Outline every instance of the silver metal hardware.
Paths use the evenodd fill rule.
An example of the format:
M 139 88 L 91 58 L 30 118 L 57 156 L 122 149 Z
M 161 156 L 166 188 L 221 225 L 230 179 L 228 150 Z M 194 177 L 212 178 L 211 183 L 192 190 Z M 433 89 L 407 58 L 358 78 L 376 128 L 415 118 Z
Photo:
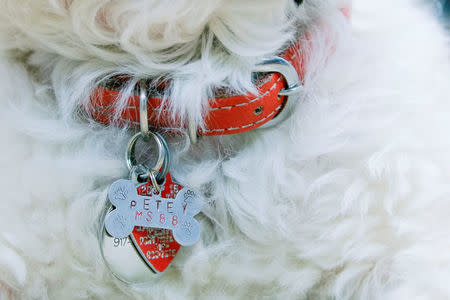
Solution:
M 149 175 L 150 180 L 154 189 L 156 194 L 159 194 L 161 190 L 161 188 L 157 181 L 154 173 L 152 172 L 150 172 Z
M 128 169 L 132 172 L 138 164 L 136 160 L 135 153 L 135 146 L 137 141 L 141 138 L 147 140 L 142 132 L 138 132 L 131 138 L 128 144 L 125 156 Z M 148 136 L 153 138 L 156 141 L 158 149 L 158 157 L 154 167 L 147 169 L 155 174 L 158 174 L 160 170 L 163 166 L 165 161 L 166 153 L 166 147 L 159 136 L 149 131 Z M 161 177 L 164 178 L 165 174 Z M 156 176 L 159 178 L 160 176 Z
M 153 272 L 149 272 L 149 269 L 146 263 L 140 256 L 138 250 L 133 245 L 132 235 L 121 239 L 109 235 L 103 226 L 99 227 L 98 238 L 101 255 L 108 269 L 116 278 L 125 283 L 131 285 L 140 285 L 147 284 L 155 279 Z M 106 214 L 110 212 L 113 208 L 109 201 L 106 201 L 104 209 L 100 219 L 103 225 Z
M 269 128 L 281 123 L 289 117 L 292 113 L 298 101 L 293 101 L 290 96 L 297 94 L 301 92 L 302 86 L 297 72 L 290 62 L 280 57 L 276 56 L 275 57 L 269 58 L 256 65 L 253 72 L 276 72 L 281 74 L 285 79 L 288 85 L 287 89 L 284 89 L 279 92 L 279 96 L 287 96 L 287 97 L 284 109 L 274 118 L 259 128 Z
M 140 124 L 140 130 L 143 135 L 144 139 L 148 139 L 150 131 L 149 132 L 148 117 L 148 88 L 146 83 L 143 79 L 139 83 L 139 112 L 140 116 L 139 120 Z M 193 118 L 189 116 L 188 123 L 188 133 L 191 143 L 195 144 L 198 140 L 197 131 L 197 127 Z M 168 149 L 168 147 L 165 148 Z
M 158 182 L 163 181 L 170 167 L 170 151 L 166 141 L 159 132 L 154 133 L 149 131 L 148 116 L 148 88 L 145 80 L 140 80 L 139 85 L 139 110 L 140 132 L 133 136 L 128 145 L 126 155 L 127 166 L 131 172 L 132 179 L 139 183 L 141 178 L 141 180 L 154 180 L 154 186 L 158 189 Z M 158 146 L 158 159 L 154 168 L 150 171 L 145 165 L 137 165 L 138 168 L 132 166 L 136 163 L 134 156 L 134 148 L 137 141 L 141 136 L 147 143 L 150 137 L 154 138 Z M 163 167 L 160 173 L 159 170 Z M 162 158 L 163 162 L 160 162 Z
M 147 138 L 149 134 L 148 117 L 148 112 L 147 105 L 148 99 L 147 92 L 147 88 L 146 84 L 144 80 L 141 80 L 139 83 L 140 92 L 139 93 L 139 98 L 140 102 L 139 103 L 140 125 L 140 130 L 144 137 Z
M 149 178 L 151 173 L 148 168 L 148 167 L 142 164 L 139 164 L 135 166 L 130 170 L 130 176 L 132 181 L 137 184 L 143 182 L 148 181 L 148 177 Z
M 292 87 L 280 90 L 278 94 L 280 96 L 289 96 L 300 93 L 301 91 L 299 90 L 303 87 L 301 86 L 294 86 Z
M 174 181 L 168 172 L 165 184 L 161 183 L 161 191 L 167 192 L 164 198 L 160 194 L 155 194 L 154 187 L 148 183 L 136 184 L 129 180 L 118 180 L 109 189 L 107 202 L 104 211 L 101 215 L 101 221 L 105 226 L 99 230 L 99 243 L 102 256 L 110 272 L 120 280 L 128 284 L 139 285 L 154 280 L 153 273 L 161 274 L 169 265 L 179 249 L 172 243 L 173 239 L 182 245 L 188 246 L 193 244 L 200 238 L 200 225 L 194 218 L 200 211 L 204 201 L 195 190 L 181 186 Z M 128 225 L 139 226 L 129 235 L 122 232 Z M 118 216 L 119 224 L 115 224 L 118 219 L 113 216 Z M 130 210 L 134 210 L 131 214 L 127 214 Z
M 123 238 L 131 234 L 135 226 L 172 230 L 174 239 L 180 244 L 184 246 L 191 246 L 200 238 L 200 225 L 194 218 L 201 210 L 203 201 L 201 196 L 191 188 L 185 187 L 180 190 L 174 198 L 163 197 L 160 193 L 153 193 L 152 197 L 139 195 L 137 189 L 146 184 L 136 186 L 132 181 L 121 179 L 114 182 L 111 186 L 108 192 L 108 199 L 115 209 L 108 213 L 104 222 L 106 231 L 112 236 L 119 238 Z M 155 185 L 151 187 L 155 190 Z M 164 189 L 164 185 L 160 188 Z M 158 214 L 161 218 L 157 218 Z
M 192 245 L 200 238 L 200 225 L 194 218 L 201 210 L 203 202 L 200 195 L 192 189 L 177 184 L 168 171 L 171 159 L 168 144 L 161 134 L 149 131 L 148 124 L 146 87 L 141 81 L 140 90 L 140 131 L 130 138 L 125 154 L 126 163 L 130 173 L 131 180 L 119 179 L 110 186 L 108 194 L 108 202 L 104 213 L 101 217 L 104 226 L 99 233 L 99 239 L 101 254 L 108 268 L 114 276 L 126 283 L 139 285 L 152 280 L 149 269 L 156 273 L 161 273 L 167 268 L 179 249 L 179 245 L 188 246 Z M 157 159 L 153 168 L 138 163 L 139 156 L 135 153 L 137 143 L 140 138 L 146 143 L 151 142 L 150 138 L 154 139 L 157 145 Z
M 156 175 L 156 179 L 158 183 L 160 183 L 164 181 L 169 170 L 171 166 L 171 155 L 169 147 L 166 140 L 165 139 L 159 132 L 155 132 L 155 135 L 157 135 L 164 146 L 165 154 L 163 165 L 161 171 Z

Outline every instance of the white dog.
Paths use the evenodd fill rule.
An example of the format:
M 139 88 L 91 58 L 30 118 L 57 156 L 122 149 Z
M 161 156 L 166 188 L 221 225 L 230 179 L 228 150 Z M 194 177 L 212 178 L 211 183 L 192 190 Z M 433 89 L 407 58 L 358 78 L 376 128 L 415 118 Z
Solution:
M 0 299 L 47 299 L 92 298 L 101 299 L 146 298 L 163 299 L 198 298 L 385 299 L 450 299 L 450 72 L 448 35 L 425 4 L 415 0 L 354 1 L 350 21 L 348 0 L 127 0 L 0 0 L 0 138 L 3 144 L 0 159 Z M 150 276 L 140 285 L 127 284 L 117 279 L 104 262 L 100 246 L 108 187 L 116 180 L 130 176 L 122 155 L 134 130 L 119 120 L 139 80 L 147 79 L 159 93 L 171 113 L 164 117 L 179 126 L 178 134 L 156 128 L 168 141 L 172 154 L 171 174 L 180 184 L 198 189 L 204 197 L 203 212 L 196 217 L 201 226 L 200 240 L 192 246 L 182 247 L 165 273 Z M 264 59 L 280 54 L 300 40 L 301 47 L 293 64 L 301 62 L 301 83 L 289 97 L 292 113 L 276 124 L 280 107 L 260 123 L 270 120 L 274 126 L 230 135 L 203 136 L 194 145 L 187 134 L 206 132 L 209 128 L 207 114 L 218 94 L 233 95 L 258 94 L 256 87 L 272 74 L 253 73 Z M 100 123 L 92 99 L 100 87 L 114 80 L 121 84 L 107 127 Z M 259 107 L 253 114 L 270 113 Z M 129 268 L 129 261 L 123 261 L 123 269 Z

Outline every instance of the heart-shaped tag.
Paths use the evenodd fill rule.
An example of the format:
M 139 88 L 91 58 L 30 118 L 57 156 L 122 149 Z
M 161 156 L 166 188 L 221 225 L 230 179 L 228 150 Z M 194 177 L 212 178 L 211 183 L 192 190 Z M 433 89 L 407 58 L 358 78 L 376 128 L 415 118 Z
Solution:
M 180 245 L 174 239 L 170 230 L 166 229 L 156 229 L 152 228 L 136 227 L 133 231 L 131 236 L 134 245 L 148 266 L 156 273 L 161 273 L 165 271 L 175 257 L 180 247 Z
M 165 271 L 175 257 L 181 245 L 175 241 L 171 230 L 165 229 L 148 228 L 140 227 L 135 227 L 131 235 L 133 243 L 143 259 L 152 270 L 157 273 L 161 273 Z M 183 187 L 172 180 L 170 173 L 167 173 L 164 184 L 161 187 L 161 196 L 165 198 L 175 199 L 176 196 Z M 137 187 L 137 191 L 138 195 L 145 196 L 151 198 L 153 195 L 153 191 L 151 181 L 148 182 Z

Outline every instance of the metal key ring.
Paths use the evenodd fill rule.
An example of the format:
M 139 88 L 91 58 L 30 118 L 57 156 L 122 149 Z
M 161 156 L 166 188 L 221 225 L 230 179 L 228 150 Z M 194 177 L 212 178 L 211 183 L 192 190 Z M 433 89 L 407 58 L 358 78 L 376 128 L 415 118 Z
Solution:
M 164 146 L 165 154 L 163 165 L 161 171 L 156 176 L 156 181 L 160 183 L 164 181 L 167 174 L 170 168 L 171 162 L 171 153 L 168 145 L 167 142 L 162 135 L 158 132 L 154 133 L 158 136 Z
M 126 153 L 127 168 L 133 173 L 139 165 L 139 169 L 141 169 L 142 173 L 147 173 L 142 170 L 142 166 L 146 168 L 148 172 L 152 172 L 155 174 L 157 182 L 164 182 L 165 177 L 169 170 L 171 162 L 171 157 L 169 147 L 166 141 L 162 135 L 158 132 L 154 133 L 150 132 L 148 136 L 152 136 L 155 140 L 157 142 L 159 155 L 156 163 L 153 169 L 150 169 L 142 164 L 138 164 L 134 155 L 134 151 L 135 145 L 138 139 L 143 136 L 141 132 L 139 132 L 132 137 L 128 145 Z
M 130 171 L 138 164 L 136 160 L 135 153 L 135 147 L 137 142 L 141 137 L 145 142 L 146 140 L 145 136 L 142 132 L 138 132 L 131 138 L 127 146 L 126 155 L 125 155 L 127 166 Z M 156 175 L 163 166 L 166 154 L 165 147 L 160 137 L 152 132 L 148 131 L 148 137 L 152 137 L 156 141 L 158 149 L 158 157 L 155 166 L 152 168 L 148 169 Z

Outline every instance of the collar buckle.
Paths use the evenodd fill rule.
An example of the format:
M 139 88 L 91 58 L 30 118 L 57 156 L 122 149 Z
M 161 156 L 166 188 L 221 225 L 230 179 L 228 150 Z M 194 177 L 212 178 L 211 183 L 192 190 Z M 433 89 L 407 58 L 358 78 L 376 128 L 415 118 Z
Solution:
M 302 90 L 302 85 L 300 80 L 299 75 L 296 70 L 289 61 L 283 58 L 276 56 L 266 59 L 261 62 L 254 67 L 254 72 L 273 72 L 280 73 L 285 79 L 287 84 L 287 88 L 280 90 L 278 96 L 287 96 L 284 108 L 280 111 L 278 115 L 265 124 L 258 128 L 270 128 L 275 126 L 283 122 L 291 115 L 295 108 L 298 102 L 298 97 L 290 97 L 299 94 Z
M 285 59 L 275 55 L 274 57 L 268 58 L 257 64 L 254 68 L 253 72 L 274 73 L 272 72 L 280 73 L 284 78 L 288 87 L 279 91 L 278 96 L 287 96 L 284 107 L 278 114 L 277 116 L 265 124 L 258 128 L 270 128 L 275 126 L 287 119 L 293 112 L 298 102 L 298 99 L 292 100 L 291 97 L 300 93 L 302 89 L 302 85 L 297 72 L 290 62 Z M 197 128 L 193 119 L 189 119 L 187 128 L 189 137 L 192 144 L 196 143 L 198 139 Z

